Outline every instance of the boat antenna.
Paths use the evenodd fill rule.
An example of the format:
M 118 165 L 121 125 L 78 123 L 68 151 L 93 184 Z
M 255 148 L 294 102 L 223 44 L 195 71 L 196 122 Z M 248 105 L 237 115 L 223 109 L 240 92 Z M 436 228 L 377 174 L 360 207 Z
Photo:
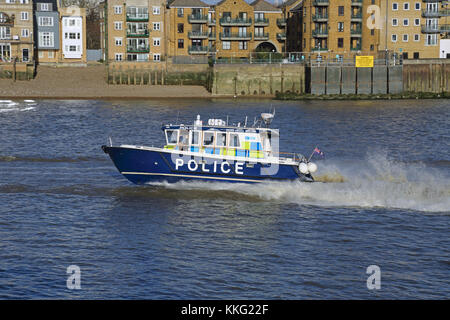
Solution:
M 179 110 L 177 114 L 176 124 L 178 124 L 179 118 Z
M 246 115 L 245 119 L 245 123 L 244 127 L 247 127 L 247 121 L 248 117 Z

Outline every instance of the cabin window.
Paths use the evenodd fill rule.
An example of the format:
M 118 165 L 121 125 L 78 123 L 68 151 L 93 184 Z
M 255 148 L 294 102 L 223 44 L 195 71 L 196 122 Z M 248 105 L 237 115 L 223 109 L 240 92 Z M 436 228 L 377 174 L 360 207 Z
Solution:
M 199 140 L 200 132 L 198 131 L 191 131 L 191 140 L 190 144 L 193 145 L 197 145 L 199 144 Z
M 216 146 L 221 147 L 225 147 L 226 145 L 226 133 L 217 133 L 216 144 Z
M 178 131 L 176 130 L 166 130 L 166 133 L 167 137 L 166 137 L 168 145 L 169 144 L 176 144 L 178 140 Z
M 204 136 L 203 143 L 204 146 L 212 146 L 214 143 L 214 133 L 212 132 L 204 132 Z
M 239 148 L 240 147 L 239 136 L 238 134 L 230 134 L 230 147 L 235 147 Z

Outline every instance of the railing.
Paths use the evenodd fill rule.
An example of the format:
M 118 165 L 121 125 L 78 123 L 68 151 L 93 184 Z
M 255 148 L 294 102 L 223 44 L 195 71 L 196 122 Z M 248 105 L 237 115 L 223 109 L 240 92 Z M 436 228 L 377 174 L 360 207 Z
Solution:
M 278 18 L 277 21 L 277 25 L 282 27 L 286 26 L 286 24 L 287 20 L 284 18 Z
M 254 25 L 257 26 L 267 26 L 269 23 L 269 19 L 267 18 L 255 18 Z
M 361 28 L 357 28 L 355 29 L 351 29 L 351 35 L 360 35 L 362 34 L 362 30 Z
M 445 25 L 440 25 L 440 32 L 450 32 L 450 24 L 443 24 Z
M 323 30 L 324 29 L 320 30 L 320 29 L 318 30 L 314 30 L 312 31 L 313 37 L 322 36 L 328 36 L 328 31 L 327 29 Z
M 267 33 L 259 34 L 255 33 L 254 38 L 254 40 L 268 40 L 269 38 L 269 33 Z
M 209 47 L 207 46 L 189 46 L 188 48 L 188 52 L 191 54 L 205 54 L 209 52 Z
M 422 33 L 439 33 L 440 31 L 439 25 L 435 24 L 437 25 L 422 25 L 421 28 Z
M 326 13 L 324 14 L 314 14 L 312 17 L 312 19 L 313 21 L 324 20 L 328 19 L 328 14 Z
M 277 33 L 277 40 L 286 40 L 286 33 Z
M 422 12 L 422 17 L 440 17 L 442 15 L 440 10 L 433 10 L 423 9 Z
M 191 23 L 207 23 L 208 21 L 208 15 L 195 14 L 193 15 L 189 15 L 188 18 L 188 22 Z
M 314 0 L 313 3 L 314 6 L 329 5 L 329 0 Z
M 214 19 L 208 19 L 207 24 L 212 26 L 215 25 L 216 25 L 216 20 Z
M 358 44 L 358 45 L 351 47 L 350 50 L 355 51 L 360 51 L 362 47 L 361 44 Z
M 208 38 L 209 34 L 209 32 L 195 31 L 189 31 L 188 33 L 188 37 L 191 39 L 195 39 L 204 38 L 204 39 Z
M 149 36 L 149 32 L 148 30 L 142 31 L 133 31 L 127 30 L 127 37 L 147 37 Z
M 352 13 L 351 15 L 351 19 L 362 19 L 362 12 L 358 12 L 356 13 Z
M 216 33 L 214 32 L 212 32 L 208 34 L 208 39 L 212 40 L 216 40 Z
M 319 47 L 310 49 L 314 52 L 327 51 L 328 51 L 328 49 L 325 45 L 325 47 Z
M 363 1 L 364 0 L 351 0 L 351 5 L 355 5 L 357 6 L 362 5 Z
M 224 17 L 219 20 L 221 25 L 225 26 L 230 25 L 241 25 L 243 26 L 252 24 L 252 19 L 250 18 L 235 18 L 233 19 L 229 17 Z
M 252 33 L 248 33 L 244 34 L 240 33 L 229 33 L 223 34 L 225 33 L 220 33 L 219 36 L 220 40 L 251 40 L 252 38 Z
M 147 21 L 149 20 L 149 16 L 147 12 L 147 14 L 131 14 L 127 13 L 127 21 Z
M 149 46 L 127 46 L 127 52 L 134 53 L 148 53 L 150 51 Z

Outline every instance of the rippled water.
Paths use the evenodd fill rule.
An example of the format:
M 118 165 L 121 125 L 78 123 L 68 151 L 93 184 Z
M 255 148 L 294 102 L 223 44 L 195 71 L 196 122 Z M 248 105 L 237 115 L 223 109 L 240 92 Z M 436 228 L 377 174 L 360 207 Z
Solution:
M 0 105 L 0 298 L 76 298 L 217 299 L 394 298 L 450 298 L 450 266 L 449 225 L 450 213 L 450 104 L 449 100 L 352 102 L 289 102 L 238 100 L 82 101 L 2 101 Z M 189 124 L 198 113 L 204 118 L 229 116 L 231 121 L 243 121 L 246 114 L 251 118 L 273 107 L 277 110 L 273 126 L 281 129 L 281 150 L 309 154 L 317 144 L 326 154 L 325 160 L 318 160 L 317 184 L 273 183 L 262 185 L 247 185 L 199 182 L 134 186 L 120 175 L 100 147 L 111 136 L 114 143 L 142 144 L 159 146 L 163 144 L 161 123 L 180 121 Z M 81 268 L 81 290 L 66 289 L 66 267 L 74 264 Z M 377 264 L 381 269 L 381 290 L 368 291 L 366 267 Z

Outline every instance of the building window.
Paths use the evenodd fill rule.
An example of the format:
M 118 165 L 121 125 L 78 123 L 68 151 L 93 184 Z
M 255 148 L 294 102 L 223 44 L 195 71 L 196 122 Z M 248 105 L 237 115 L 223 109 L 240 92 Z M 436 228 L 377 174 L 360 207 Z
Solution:
M 248 41 L 239 41 L 239 50 L 246 50 L 248 49 L 247 42 Z
M 177 11 L 177 16 L 179 17 L 183 17 L 184 15 L 184 9 L 182 8 L 178 8 Z
M 408 42 L 409 38 L 408 34 L 404 34 L 403 37 L 403 42 Z
M 338 38 L 338 43 L 337 41 L 338 45 L 337 43 L 338 48 L 343 48 L 344 46 L 344 39 L 342 38 Z
M 21 12 L 21 20 L 28 20 L 29 18 L 28 12 Z
M 393 20 L 392 18 L 392 26 L 398 26 L 398 19 L 394 18 Z
M 222 44 L 222 49 L 225 50 L 230 50 L 231 48 L 231 42 L 229 41 L 223 41 Z
M 153 61 L 160 61 L 160 54 L 153 54 Z
M 114 29 L 117 30 L 122 30 L 122 22 L 114 22 Z
M 182 39 L 178 39 L 178 48 L 180 49 L 184 48 L 184 40 Z
M 391 38 L 392 42 L 397 42 L 397 35 L 396 34 L 392 34 Z
M 421 5 L 420 2 L 416 2 L 415 5 L 415 10 L 420 10 L 421 9 Z
M 44 52 L 43 51 L 39 51 L 38 56 L 39 58 L 43 58 L 44 56 Z
M 177 27 L 178 33 L 184 33 L 184 25 L 183 23 L 179 23 Z
M 116 53 L 115 56 L 115 60 L 118 61 L 123 61 L 123 54 L 121 53 Z
M 29 29 L 22 29 L 21 32 L 21 37 L 29 37 Z
M 153 30 L 158 31 L 160 30 L 160 22 L 154 22 L 153 25 Z
M 420 35 L 419 34 L 415 34 L 414 37 L 414 41 L 417 41 L 415 42 L 420 41 Z
M 374 46 L 372 43 L 370 46 L 370 51 L 374 51 Z
M 414 52 L 413 55 L 414 60 L 415 59 L 419 59 L 419 52 Z
M 53 47 L 54 45 L 54 34 L 51 32 L 39 32 L 39 46 L 42 47 Z
M 371 36 L 374 36 L 375 34 L 375 29 L 371 29 Z
M 48 51 L 48 58 L 53 59 L 54 57 L 54 52 L 52 51 Z
M 39 17 L 38 24 L 40 26 L 53 26 L 53 17 Z
M 340 16 L 344 16 L 344 6 L 338 6 L 338 15 Z
M 344 22 L 338 22 L 338 32 L 343 32 L 344 30 Z
M 427 46 L 433 46 L 437 45 L 437 34 L 427 34 L 427 35 L 425 43 Z
M 160 7 L 157 6 L 153 6 L 153 15 L 159 15 L 160 13 Z
M 160 46 L 160 38 L 153 38 L 153 46 Z
M 40 7 L 41 11 L 49 11 L 49 4 L 47 3 L 41 3 Z M 21 2 L 22 4 L 22 1 Z
M 29 2 L 29 0 L 20 0 L 20 4 L 28 4 Z
M 392 9 L 393 11 L 397 11 L 398 9 L 398 3 L 392 3 Z
M 118 46 L 122 46 L 123 44 L 123 39 L 119 37 L 116 37 L 115 40 L 115 45 Z
M 414 21 L 414 25 L 416 26 L 420 26 L 420 19 L 418 18 L 417 17 Z
M 409 26 L 409 19 L 403 19 L 403 26 Z
M 405 4 L 404 2 L 403 9 L 405 10 L 409 10 L 409 4 L 407 1 Z
M 114 13 L 117 14 L 122 14 L 122 6 L 114 6 Z

